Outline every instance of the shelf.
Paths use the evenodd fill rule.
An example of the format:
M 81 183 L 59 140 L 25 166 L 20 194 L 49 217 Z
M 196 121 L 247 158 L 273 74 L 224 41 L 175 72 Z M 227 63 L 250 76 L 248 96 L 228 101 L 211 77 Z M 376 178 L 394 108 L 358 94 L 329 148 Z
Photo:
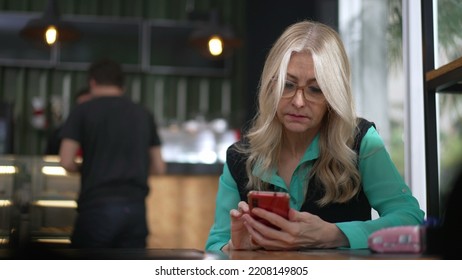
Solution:
M 453 61 L 436 69 L 426 72 L 426 79 L 428 90 L 434 90 L 438 92 L 445 92 L 462 93 L 462 57 L 461 57 Z
M 0 208 L 4 207 L 8 207 L 12 205 L 12 203 L 10 199 L 0 199 Z
M 51 230 L 50 229 L 52 228 L 43 228 L 43 229 L 36 231 L 32 231 L 31 234 L 31 242 L 35 243 L 48 244 L 63 244 L 67 245 L 71 243 L 70 238 L 70 237 L 72 233 L 72 228 L 55 228 Z
M 68 208 L 77 208 L 77 202 L 74 200 L 47 200 L 43 199 L 45 200 L 37 200 L 31 203 L 34 206 L 45 207 L 49 207 Z

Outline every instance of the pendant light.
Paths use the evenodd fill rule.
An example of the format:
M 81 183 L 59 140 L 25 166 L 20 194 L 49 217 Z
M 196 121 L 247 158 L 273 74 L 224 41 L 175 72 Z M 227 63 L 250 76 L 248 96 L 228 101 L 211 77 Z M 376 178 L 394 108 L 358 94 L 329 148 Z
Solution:
M 48 0 L 46 8 L 42 17 L 30 20 L 20 32 L 20 35 L 25 38 L 33 41 L 44 42 L 46 45 L 51 46 L 58 42 L 72 41 L 78 39 L 80 33 L 69 23 L 61 20 L 60 17 L 56 0 Z
M 192 32 L 189 39 L 190 43 L 198 49 L 200 53 L 210 59 L 222 59 L 231 54 L 233 50 L 241 45 L 241 41 L 235 36 L 231 28 L 220 24 L 219 14 L 217 10 L 213 10 L 208 13 L 209 19 L 207 22 L 203 22 L 200 27 Z

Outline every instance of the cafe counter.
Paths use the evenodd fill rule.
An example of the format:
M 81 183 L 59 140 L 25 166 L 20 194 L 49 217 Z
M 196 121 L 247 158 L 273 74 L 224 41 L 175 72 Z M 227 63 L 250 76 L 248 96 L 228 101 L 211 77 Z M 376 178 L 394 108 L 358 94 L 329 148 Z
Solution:
M 58 157 L 42 157 L 0 156 L 0 248 L 10 246 L 12 242 L 26 244 L 30 242 L 48 244 L 52 246 L 67 246 L 70 242 L 70 236 L 76 215 L 76 201 L 80 186 L 80 177 L 76 174 L 69 174 L 60 166 Z M 147 219 L 150 232 L 147 242 L 149 248 L 185 248 L 203 250 L 209 230 L 213 222 L 218 179 L 223 167 L 223 164 L 192 164 L 168 163 L 168 173 L 161 176 L 150 176 L 149 181 L 150 192 L 146 200 L 147 208 Z

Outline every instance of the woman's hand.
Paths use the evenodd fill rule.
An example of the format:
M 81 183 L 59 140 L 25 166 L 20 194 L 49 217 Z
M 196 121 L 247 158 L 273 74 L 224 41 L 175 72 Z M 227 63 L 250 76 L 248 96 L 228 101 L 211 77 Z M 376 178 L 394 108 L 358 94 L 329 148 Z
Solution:
M 252 242 L 252 238 L 247 229 L 246 224 L 245 226 L 246 221 L 244 216 L 249 216 L 249 207 L 247 203 L 241 200 L 238 205 L 238 209 L 233 209 L 230 211 L 231 223 L 231 239 L 229 243 L 222 250 L 253 250 L 261 248 Z
M 326 222 L 315 215 L 305 212 L 300 212 L 293 209 L 289 210 L 289 219 L 287 220 L 278 215 L 260 208 L 254 208 L 252 213 L 257 216 L 265 219 L 281 230 L 274 229 L 263 224 L 254 219 L 249 215 L 241 216 L 244 221 L 241 225 L 245 226 L 247 231 L 254 243 L 268 250 L 293 250 L 303 248 L 334 248 L 344 246 L 349 246 L 349 242 L 345 236 L 338 228 L 335 224 Z

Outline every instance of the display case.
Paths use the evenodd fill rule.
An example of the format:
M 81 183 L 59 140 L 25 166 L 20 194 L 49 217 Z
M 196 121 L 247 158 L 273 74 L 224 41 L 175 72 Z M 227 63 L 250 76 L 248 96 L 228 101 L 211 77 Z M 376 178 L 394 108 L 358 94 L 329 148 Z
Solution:
M 13 193 L 14 177 L 16 173 L 17 169 L 14 162 L 11 158 L 0 158 L 0 248 L 4 248 L 8 246 L 10 242 L 10 236 L 12 228 L 12 217 Z
M 65 245 L 70 244 L 70 237 L 76 215 L 77 200 L 80 184 L 80 176 L 76 174 L 69 174 L 60 166 L 58 157 L 50 156 L 44 157 L 0 156 L 0 247 L 19 247 L 34 244 Z
M 0 248 L 23 248 L 28 245 L 37 248 L 67 248 L 70 244 L 70 239 L 77 212 L 77 199 L 80 189 L 80 175 L 68 173 L 61 167 L 57 156 L 13 156 L 9 157 L 0 155 Z M 188 248 L 203 249 L 211 226 L 213 222 L 216 195 L 220 171 L 224 165 L 212 164 L 194 164 L 168 163 L 168 174 L 149 177 L 150 192 L 146 199 L 149 234 L 147 241 L 148 248 Z
M 76 200 L 78 195 L 80 184 L 80 176 L 77 174 L 69 174 L 60 166 L 58 157 L 47 156 L 33 159 L 29 161 L 31 169 L 31 195 L 29 207 L 29 225 L 30 241 L 35 243 L 70 244 L 70 235 L 72 231 L 75 218 L 77 205 Z

